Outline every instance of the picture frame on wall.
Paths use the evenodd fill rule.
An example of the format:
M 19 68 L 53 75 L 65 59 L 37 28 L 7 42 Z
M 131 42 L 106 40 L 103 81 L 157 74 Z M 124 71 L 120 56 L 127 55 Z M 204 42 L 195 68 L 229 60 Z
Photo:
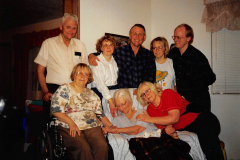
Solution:
M 105 33 L 105 35 L 108 35 L 114 37 L 117 42 L 119 47 L 122 46 L 127 45 L 131 42 L 130 41 L 129 37 L 121 35 L 114 34 L 110 33 Z

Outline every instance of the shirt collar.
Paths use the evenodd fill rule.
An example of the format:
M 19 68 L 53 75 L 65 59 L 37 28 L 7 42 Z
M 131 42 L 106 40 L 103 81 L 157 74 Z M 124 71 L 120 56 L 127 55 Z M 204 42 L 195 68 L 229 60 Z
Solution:
M 57 42 L 60 43 L 64 43 L 62 38 L 62 34 L 60 33 L 57 39 Z M 70 45 L 76 45 L 75 40 L 74 42 L 73 37 L 70 41 Z
M 139 53 L 143 53 L 141 51 L 145 48 L 141 47 L 143 46 L 141 45 L 137 53 L 137 56 Z M 134 52 L 132 48 L 130 43 L 127 45 L 129 48 L 129 50 L 130 48 L 134 56 Z
M 109 63 L 112 62 L 114 59 L 113 55 L 110 61 L 110 62 L 107 61 L 103 55 L 103 53 L 100 53 L 99 57 L 100 56 L 103 60 L 104 58 L 104 61 Z

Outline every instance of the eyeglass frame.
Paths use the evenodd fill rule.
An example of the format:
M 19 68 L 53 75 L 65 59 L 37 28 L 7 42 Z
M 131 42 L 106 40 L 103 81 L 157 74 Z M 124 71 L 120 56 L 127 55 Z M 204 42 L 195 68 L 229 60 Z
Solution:
M 158 50 L 162 49 L 166 46 L 159 47 L 161 46 L 157 47 L 153 47 L 153 50 L 157 49 Z
M 150 88 L 148 89 L 143 93 L 139 96 L 142 98 L 147 96 L 145 95 L 149 95 L 151 93 L 151 89 Z
M 103 48 L 112 47 L 114 47 L 114 44 L 112 42 L 110 45 L 106 44 L 102 45 Z
M 126 106 L 126 105 L 128 101 L 124 102 L 123 104 L 117 105 L 115 103 L 115 105 L 118 110 L 120 107 Z
M 176 36 L 172 36 L 172 39 L 175 40 L 175 38 L 179 41 L 184 38 L 188 38 L 186 37 L 182 37 Z
M 76 73 L 77 76 L 82 76 L 80 75 L 88 77 L 91 75 L 88 73 L 84 73 L 79 71 L 77 72 Z

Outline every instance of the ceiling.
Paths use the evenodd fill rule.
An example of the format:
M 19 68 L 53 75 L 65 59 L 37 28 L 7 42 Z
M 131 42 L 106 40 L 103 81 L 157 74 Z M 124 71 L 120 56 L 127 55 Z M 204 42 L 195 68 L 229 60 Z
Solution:
M 0 0 L 0 31 L 16 28 L 28 25 L 46 21 L 62 17 L 63 15 L 63 0 Z

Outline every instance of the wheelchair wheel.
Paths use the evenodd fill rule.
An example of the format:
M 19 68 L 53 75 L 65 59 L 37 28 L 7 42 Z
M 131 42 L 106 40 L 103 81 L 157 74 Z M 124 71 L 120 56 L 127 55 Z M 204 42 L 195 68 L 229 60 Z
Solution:
M 53 160 L 53 154 L 52 147 L 48 131 L 44 130 L 41 134 L 41 135 L 37 137 L 36 142 L 37 142 L 36 149 L 36 160 Z
M 52 152 L 53 160 L 67 160 L 69 159 L 67 154 L 66 151 L 66 147 L 64 147 L 62 138 L 61 134 L 57 131 L 56 118 L 53 117 L 51 122 L 50 120 L 49 126 L 48 124 L 47 126 L 48 132 L 50 137 L 51 137 L 50 139 L 52 147 Z

